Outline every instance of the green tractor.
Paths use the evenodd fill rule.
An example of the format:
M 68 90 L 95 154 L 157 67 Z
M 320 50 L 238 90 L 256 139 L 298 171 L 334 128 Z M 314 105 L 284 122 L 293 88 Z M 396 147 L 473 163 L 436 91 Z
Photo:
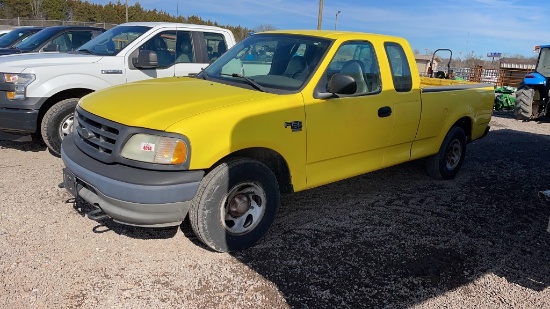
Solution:
M 530 73 L 525 76 L 517 91 L 514 111 L 514 115 L 516 119 L 525 121 L 537 119 L 548 114 L 549 93 L 550 71 L 550 45 L 536 46 L 535 50 L 539 49 L 539 55 L 536 67 L 535 72 Z

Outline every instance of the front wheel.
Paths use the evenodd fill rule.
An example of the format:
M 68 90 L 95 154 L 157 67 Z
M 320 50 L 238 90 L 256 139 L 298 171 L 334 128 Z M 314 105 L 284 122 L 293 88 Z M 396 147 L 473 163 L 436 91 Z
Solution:
M 69 98 L 61 101 L 52 106 L 44 115 L 41 125 L 41 133 L 43 141 L 53 154 L 60 156 L 62 140 L 73 131 L 74 112 L 79 99 L 77 98 Z
M 443 142 L 438 153 L 426 159 L 426 169 L 429 175 L 433 178 L 441 180 L 446 180 L 453 179 L 459 171 L 465 158 L 467 138 L 463 129 L 459 127 L 453 127 L 447 134 L 443 141 Z
M 192 203 L 189 213 L 191 226 L 196 236 L 205 244 L 214 250 L 221 252 L 240 250 L 250 247 L 260 240 L 267 232 L 273 222 L 280 203 L 280 194 L 276 177 L 268 167 L 260 162 L 245 158 L 234 158 L 217 166 L 205 176 Z

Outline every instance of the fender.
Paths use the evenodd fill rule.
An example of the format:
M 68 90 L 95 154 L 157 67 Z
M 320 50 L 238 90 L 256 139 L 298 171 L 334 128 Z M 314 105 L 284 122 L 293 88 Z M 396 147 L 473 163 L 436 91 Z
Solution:
M 43 83 L 39 83 L 37 88 L 33 88 L 29 87 L 27 96 L 32 97 L 41 97 L 48 98 L 58 93 L 66 90 L 78 88 L 89 89 L 94 91 L 106 88 L 115 85 L 115 83 L 111 83 L 106 80 L 90 74 L 85 74 L 80 73 L 76 74 L 65 74 L 57 76 Z
M 255 101 L 244 102 L 230 105 L 198 114 L 180 121 L 168 127 L 165 131 L 184 135 L 191 141 L 191 155 L 190 170 L 209 169 L 218 161 L 238 151 L 253 148 L 262 148 L 271 150 L 279 154 L 286 162 L 292 177 L 292 182 L 295 189 L 300 189 L 306 187 L 306 174 L 305 170 L 306 152 L 306 128 L 299 129 L 295 127 L 287 126 L 289 121 L 304 122 L 305 118 L 302 95 L 300 93 L 290 96 L 264 99 L 260 105 Z
M 528 74 L 524 77 L 523 82 L 526 85 L 542 85 L 546 86 L 546 78 L 539 73 L 537 72 L 533 72 Z

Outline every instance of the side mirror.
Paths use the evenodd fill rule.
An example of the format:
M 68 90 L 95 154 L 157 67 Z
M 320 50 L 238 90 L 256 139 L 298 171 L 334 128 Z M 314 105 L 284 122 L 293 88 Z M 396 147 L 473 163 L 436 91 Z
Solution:
M 59 52 L 59 45 L 55 44 L 50 44 L 43 48 L 44 53 L 45 52 Z
M 348 75 L 338 73 L 333 75 L 329 83 L 329 92 L 333 94 L 342 94 L 349 95 L 354 94 L 357 90 L 357 84 L 354 78 Z
M 138 68 L 145 69 L 149 69 L 158 67 L 158 61 L 157 54 L 155 51 L 147 50 L 141 50 L 137 58 L 133 58 L 132 61 L 134 66 Z

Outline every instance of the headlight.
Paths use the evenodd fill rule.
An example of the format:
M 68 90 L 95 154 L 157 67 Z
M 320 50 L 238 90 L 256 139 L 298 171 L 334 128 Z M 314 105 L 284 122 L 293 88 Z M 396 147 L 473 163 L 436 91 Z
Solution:
M 172 165 L 184 163 L 188 158 L 188 145 L 182 140 L 177 138 L 156 136 L 155 135 L 141 134 L 136 134 L 129 139 L 124 146 L 121 152 L 122 157 L 133 160 L 151 163 L 164 164 L 170 164 Z
M 20 100 L 25 99 L 26 95 L 26 87 L 35 80 L 35 74 L 18 74 L 4 73 L 4 79 L 6 83 L 10 83 L 15 85 L 15 91 L 7 91 L 7 98 L 11 100 Z

